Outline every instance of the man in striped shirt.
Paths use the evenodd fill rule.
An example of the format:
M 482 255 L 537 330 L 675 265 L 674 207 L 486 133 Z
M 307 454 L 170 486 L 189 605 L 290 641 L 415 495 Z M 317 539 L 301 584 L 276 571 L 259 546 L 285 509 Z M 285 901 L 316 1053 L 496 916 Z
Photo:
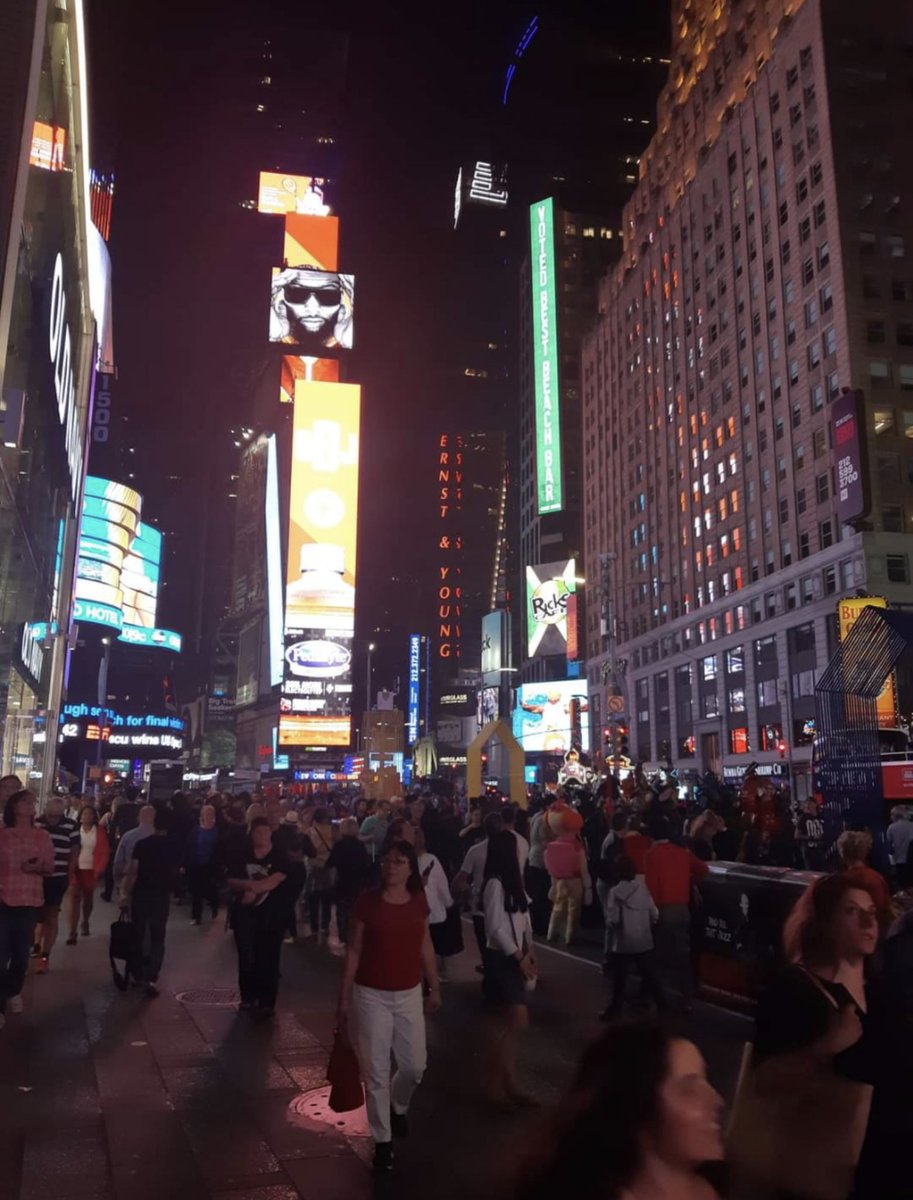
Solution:
M 79 853 L 80 841 L 77 823 L 64 815 L 64 800 L 55 796 L 48 800 L 44 814 L 36 820 L 35 825 L 49 833 L 54 849 L 54 867 L 52 875 L 43 878 L 44 904 L 41 919 L 41 941 L 36 946 L 37 961 L 36 973 L 45 974 L 49 968 L 49 957 L 57 939 L 60 907 L 69 885 L 69 879 Z

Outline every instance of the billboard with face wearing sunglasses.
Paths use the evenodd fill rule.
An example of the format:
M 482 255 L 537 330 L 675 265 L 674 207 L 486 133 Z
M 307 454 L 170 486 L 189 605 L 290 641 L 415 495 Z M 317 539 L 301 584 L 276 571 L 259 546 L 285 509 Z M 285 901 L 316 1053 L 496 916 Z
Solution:
M 328 349 L 351 349 L 353 341 L 354 279 L 352 275 L 306 267 L 273 268 L 269 336 L 270 342 L 294 345 L 303 353 L 320 354 Z

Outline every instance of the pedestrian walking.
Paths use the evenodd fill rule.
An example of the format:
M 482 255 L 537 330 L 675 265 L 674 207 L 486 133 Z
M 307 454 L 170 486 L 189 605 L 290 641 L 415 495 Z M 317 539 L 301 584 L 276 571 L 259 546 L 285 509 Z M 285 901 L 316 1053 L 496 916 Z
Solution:
M 217 917 L 219 909 L 219 833 L 216 823 L 216 811 L 212 805 L 206 804 L 200 809 L 199 822 L 190 833 L 186 848 L 185 867 L 191 899 L 191 925 L 200 925 L 205 904 L 210 909 L 213 920 Z
M 913 883 L 913 856 L 910 849 L 913 844 L 913 822 L 910 811 L 906 806 L 895 806 L 891 812 L 891 823 L 886 832 L 886 838 L 891 859 L 894 866 L 898 888 L 904 888 Z
M 390 801 L 382 800 L 377 802 L 374 812 L 365 817 L 358 834 L 367 847 L 373 861 L 377 860 L 384 844 L 391 816 L 391 810 Z
M 353 1020 L 356 1047 L 365 1083 L 368 1120 L 375 1143 L 374 1169 L 382 1171 L 393 1169 L 392 1137 L 408 1135 L 408 1107 L 426 1069 L 426 1039 L 424 1011 L 435 1012 L 441 1004 L 436 962 L 428 924 L 429 910 L 413 846 L 403 840 L 391 846 L 381 860 L 381 887 L 363 893 L 353 906 L 348 947 L 338 1008 L 339 1021 Z M 423 978 L 429 990 L 423 1009 Z M 391 1054 L 396 1066 L 391 1079 Z
M 347 943 L 348 939 L 352 906 L 360 893 L 367 885 L 372 867 L 371 857 L 367 848 L 358 836 L 358 821 L 354 818 L 345 818 L 339 825 L 340 838 L 334 845 L 326 864 L 334 873 L 335 882 L 334 891 L 337 931 L 339 942 Z
M 544 808 L 533 816 L 530 823 L 530 850 L 526 872 L 526 882 L 531 901 L 531 917 L 534 933 L 545 936 L 548 928 L 551 908 L 549 898 L 551 880 L 545 865 L 545 849 L 547 844 L 553 837 L 546 819 L 546 812 Z
M 442 865 L 436 856 L 427 851 L 424 830 L 418 825 L 414 831 L 414 846 L 429 909 L 429 925 L 432 942 L 437 958 L 439 983 L 447 982 L 446 967 L 446 958 L 460 953 L 463 947 L 461 933 L 458 946 L 454 935 L 459 929 L 459 915 L 457 911 L 452 918 L 453 899 L 447 877 Z
M 274 846 L 271 830 L 266 818 L 256 818 L 251 824 L 249 836 L 227 865 L 227 885 L 233 896 L 229 922 L 234 934 L 238 958 L 238 974 L 241 1009 L 259 1018 L 273 1017 L 277 999 L 283 938 L 288 922 L 288 898 L 283 888 L 288 874 L 288 865 L 284 854 Z
M 110 854 L 108 838 L 100 823 L 95 807 L 87 804 L 81 810 L 78 829 L 79 851 L 70 882 L 70 934 L 67 940 L 67 945 L 76 945 L 78 928 L 83 937 L 90 934 L 90 920 L 94 905 L 95 892 L 99 881 L 104 877 Z M 80 912 L 82 917 L 80 926 Z
M 583 907 L 592 902 L 592 886 L 585 848 L 580 835 L 582 820 L 576 811 L 562 804 L 552 810 L 550 817 L 556 835 L 545 847 L 544 859 L 551 881 L 550 898 L 553 904 L 547 934 L 549 942 L 556 942 L 563 936 L 567 945 L 572 945 L 579 927 Z
M 180 863 L 180 850 L 171 836 L 171 812 L 165 808 L 155 812 L 153 820 L 153 835 L 136 841 L 123 883 L 123 907 L 130 907 L 134 933 L 135 957 L 131 972 L 135 980 L 144 986 L 145 994 L 152 999 L 159 994 L 158 982 L 164 959 L 167 926 L 171 899 Z
M 308 858 L 305 892 L 311 936 L 326 939 L 329 934 L 332 911 L 335 878 L 333 870 L 328 864 L 334 841 L 334 831 L 327 808 L 318 808 L 314 813 L 313 820 L 306 835 L 314 852 L 313 857 Z
M 684 1011 L 690 1012 L 694 988 L 693 970 L 691 959 L 691 910 L 692 890 L 709 872 L 709 866 L 685 848 L 671 841 L 671 828 L 667 819 L 660 817 L 652 824 L 653 844 L 645 855 L 645 884 L 659 912 L 655 930 L 655 943 L 660 972 L 665 984 L 677 987 Z
M 488 837 L 482 896 L 487 954 L 483 993 L 490 1015 L 489 1042 L 486 1089 L 490 1102 L 502 1109 L 536 1106 L 537 1100 L 522 1091 L 516 1080 L 518 1043 L 521 1033 L 528 1028 L 528 992 L 535 986 L 537 975 L 528 900 L 520 871 L 515 838 L 512 831 L 505 829 Z
M 621 854 L 617 863 L 619 881 L 608 891 L 604 909 L 607 933 L 611 950 L 610 957 L 613 983 L 612 1002 L 601 1015 L 602 1019 L 618 1019 L 623 1011 L 627 977 L 632 967 L 636 969 L 641 981 L 642 994 L 651 996 L 660 1012 L 667 1007 L 665 995 L 655 967 L 653 927 L 659 918 L 658 910 L 642 876 L 638 875 L 632 860 Z
M 48 801 L 43 815 L 35 821 L 36 828 L 44 829 L 51 839 L 54 849 L 54 864 L 52 873 L 43 879 L 43 904 L 40 921 L 40 941 L 36 941 L 35 952 L 37 959 L 36 973 L 43 974 L 49 970 L 49 960 L 58 935 L 60 909 L 68 888 L 71 875 L 75 870 L 80 848 L 80 840 L 76 822 L 70 820 L 64 816 L 64 803 L 61 797 L 51 796 Z
M 722 1099 L 709 1083 L 703 1058 L 693 1042 L 671 1036 L 662 1026 L 649 1021 L 612 1026 L 584 1052 L 569 1096 L 559 1104 L 551 1136 L 540 1137 L 518 1180 L 514 1200 L 553 1200 L 568 1193 L 568 1180 L 573 1178 L 573 1200 L 718 1200 L 720 1193 L 712 1180 L 724 1159 L 720 1120 Z
M 37 799 L 30 790 L 20 789 L 8 796 L 3 808 L 3 826 L 0 830 L 0 1029 L 5 1022 L 7 1012 L 18 1013 L 22 1011 L 21 991 L 25 979 L 34 930 L 44 902 L 43 879 L 52 875 L 54 868 L 54 846 L 48 832 L 33 825 Z
M 486 962 L 486 947 L 487 943 L 482 902 L 482 893 L 489 838 L 503 829 L 503 822 L 500 813 L 488 813 L 484 823 L 484 840 L 473 845 L 466 853 L 461 867 L 453 882 L 453 893 L 458 896 L 468 892 L 470 912 L 475 936 L 480 956 L 480 966 L 476 969 L 484 973 Z
M 154 834 L 155 809 L 150 803 L 139 807 L 137 823 L 134 828 L 125 833 L 119 843 L 114 858 L 114 882 L 119 904 L 123 899 L 123 886 L 136 843 Z

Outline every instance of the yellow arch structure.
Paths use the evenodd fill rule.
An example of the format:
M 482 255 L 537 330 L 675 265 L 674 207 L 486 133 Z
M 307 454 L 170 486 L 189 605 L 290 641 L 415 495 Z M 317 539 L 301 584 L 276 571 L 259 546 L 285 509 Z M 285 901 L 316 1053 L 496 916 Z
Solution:
M 525 810 L 527 806 L 527 795 L 524 776 L 525 759 L 523 750 L 513 734 L 510 724 L 504 718 L 487 723 L 467 749 L 467 793 L 470 798 L 482 795 L 482 755 L 485 748 L 491 741 L 497 741 L 506 748 L 509 764 L 509 789 L 511 802 Z

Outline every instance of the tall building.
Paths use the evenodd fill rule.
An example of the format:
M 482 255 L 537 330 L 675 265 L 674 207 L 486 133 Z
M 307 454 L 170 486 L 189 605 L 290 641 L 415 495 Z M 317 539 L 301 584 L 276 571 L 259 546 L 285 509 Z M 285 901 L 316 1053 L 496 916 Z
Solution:
M 582 530 L 582 477 L 580 345 L 594 317 L 598 281 L 620 249 L 620 230 L 596 218 L 564 211 L 548 197 L 530 208 L 529 251 L 520 274 L 519 319 L 519 456 L 520 560 L 525 574 L 515 610 L 522 608 L 520 678 L 523 683 L 562 679 L 579 670 L 580 653 L 568 658 L 567 621 L 583 620 L 582 604 L 575 609 L 576 581 L 585 571 Z M 562 631 L 562 637 L 550 636 L 546 625 Z M 557 570 L 563 583 L 551 587 Z M 548 572 L 537 571 L 545 563 L 552 567 Z
M 674 6 L 672 63 L 658 106 L 658 130 L 641 158 L 638 186 L 624 213 L 624 254 L 600 289 L 600 319 L 583 352 L 585 550 L 590 565 L 608 553 L 617 653 L 613 664 L 598 622 L 603 600 L 597 575 L 588 571 L 587 636 L 591 716 L 597 729 L 605 711 L 604 670 L 623 679 L 635 757 L 739 775 L 753 759 L 769 774 L 793 773 L 796 795 L 808 794 L 815 680 L 834 650 L 836 599 L 859 589 L 910 605 L 913 503 L 913 294 L 909 271 L 911 162 L 906 143 L 911 27 L 892 2 L 879 0 L 862 10 L 842 0 L 774 0 L 755 6 L 680 0 Z M 860 389 L 868 444 L 860 468 L 871 487 L 871 506 L 846 524 L 845 480 L 835 471 L 834 412 L 846 389 Z

